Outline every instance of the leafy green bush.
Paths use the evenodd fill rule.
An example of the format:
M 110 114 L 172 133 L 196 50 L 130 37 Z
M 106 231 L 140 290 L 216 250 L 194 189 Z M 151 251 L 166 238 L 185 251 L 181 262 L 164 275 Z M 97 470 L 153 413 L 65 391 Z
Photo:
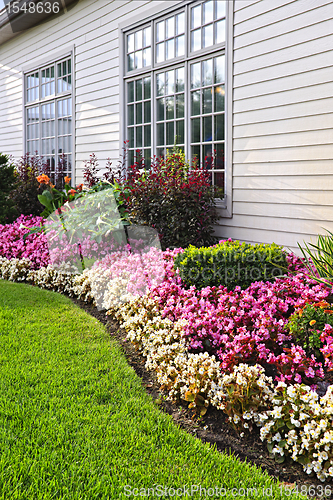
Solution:
M 18 214 L 15 208 L 15 203 L 10 199 L 10 194 L 15 187 L 16 182 L 15 173 L 15 167 L 10 161 L 8 156 L 0 153 L 0 224 L 12 223 Z
M 18 214 L 29 215 L 39 215 L 42 213 L 44 206 L 38 201 L 38 195 L 42 193 L 42 190 L 39 183 L 36 178 L 45 168 L 42 158 L 38 156 L 26 154 L 19 161 L 15 168 L 15 174 L 17 182 L 15 189 L 11 192 L 10 197 L 16 208 Z
M 179 269 L 181 277 L 185 285 L 190 286 L 194 285 L 199 289 L 209 286 L 214 286 L 225 285 L 230 291 L 239 285 L 243 290 L 256 281 L 271 281 L 277 276 L 281 275 L 281 268 L 287 268 L 287 264 L 286 255 L 282 248 L 274 243 L 270 245 L 260 244 L 252 245 L 236 241 L 226 240 L 212 247 L 207 247 L 197 248 L 193 246 L 189 246 L 184 252 L 177 255 L 174 262 L 175 269 Z
M 168 153 L 166 157 L 157 159 L 149 170 L 144 168 L 143 163 L 139 160 L 131 168 L 125 184 L 120 181 L 128 190 L 129 194 L 126 199 L 130 219 L 132 223 L 147 225 L 156 229 L 159 233 L 162 249 L 180 247 L 186 247 L 190 244 L 198 246 L 216 243 L 216 239 L 213 235 L 213 226 L 219 218 L 214 201 L 215 196 L 213 188 L 210 184 L 209 175 L 205 169 L 197 165 L 190 166 L 189 162 L 185 161 L 185 155 L 174 147 L 173 153 Z

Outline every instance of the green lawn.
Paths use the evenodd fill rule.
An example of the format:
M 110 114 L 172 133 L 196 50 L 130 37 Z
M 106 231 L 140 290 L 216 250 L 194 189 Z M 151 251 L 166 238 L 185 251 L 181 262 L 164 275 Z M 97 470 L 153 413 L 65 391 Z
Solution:
M 244 491 L 235 492 L 242 487 L 249 498 L 292 498 L 280 494 L 280 488 L 267 476 L 254 467 L 242 464 L 233 458 L 223 455 L 176 427 L 169 416 L 162 413 L 142 387 L 141 382 L 127 362 L 118 345 L 111 341 L 103 325 L 77 307 L 66 297 L 26 285 L 0 281 L 0 500 L 99 499 L 142 498 L 140 488 L 152 488 L 157 484 L 167 488 L 189 488 L 189 492 L 173 498 L 244 498 Z M 226 488 L 213 496 L 211 491 L 191 494 L 191 485 L 199 485 L 203 488 Z M 262 491 L 273 486 L 272 494 Z M 250 493 L 247 488 L 257 488 L 257 492 Z M 161 498 L 171 498 L 174 490 L 169 490 L 170 495 Z M 151 491 L 149 498 L 159 497 Z

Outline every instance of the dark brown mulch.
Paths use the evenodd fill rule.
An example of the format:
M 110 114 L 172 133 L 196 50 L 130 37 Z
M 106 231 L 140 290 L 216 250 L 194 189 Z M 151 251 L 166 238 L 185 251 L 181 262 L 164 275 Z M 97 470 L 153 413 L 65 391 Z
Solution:
M 266 471 L 271 476 L 285 483 L 286 488 L 298 485 L 299 490 L 302 485 L 318 487 L 319 485 L 324 487 L 333 483 L 321 483 L 314 474 L 310 476 L 304 473 L 301 465 L 288 458 L 283 464 L 278 464 L 269 457 L 266 445 L 261 442 L 258 428 L 241 438 L 226 420 L 225 414 L 219 410 L 210 407 L 205 416 L 200 419 L 194 415 L 193 410 L 188 410 L 186 402 L 176 405 L 164 400 L 154 373 L 146 370 L 145 365 L 145 358 L 139 354 L 132 344 L 126 340 L 126 335 L 124 330 L 120 328 L 119 323 L 110 317 L 105 315 L 105 311 L 100 312 L 92 305 L 76 299 L 71 300 L 106 326 L 112 338 L 116 339 L 121 346 L 128 362 L 133 368 L 142 381 L 142 385 L 151 396 L 159 405 L 161 410 L 169 414 L 177 425 L 204 442 L 214 444 L 218 451 L 233 454 L 242 461 L 251 463 Z M 316 496 L 311 498 L 333 499 L 333 485 L 331 485 L 332 494 L 328 496 Z

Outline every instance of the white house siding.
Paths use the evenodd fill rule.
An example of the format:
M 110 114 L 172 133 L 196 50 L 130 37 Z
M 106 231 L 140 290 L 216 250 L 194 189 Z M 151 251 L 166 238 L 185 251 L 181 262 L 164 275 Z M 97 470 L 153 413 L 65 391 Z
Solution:
M 331 0 L 274 0 L 246 1 L 234 0 L 233 64 L 233 217 L 222 221 L 217 233 L 222 237 L 230 237 L 253 242 L 274 242 L 293 248 L 297 247 L 297 242 L 316 241 L 317 233 L 325 233 L 323 227 L 333 231 L 333 7 Z
M 333 3 L 329 0 L 234 0 L 232 65 L 233 71 L 232 162 L 233 206 L 231 218 L 222 220 L 217 230 L 219 237 L 230 237 L 252 242 L 275 242 L 295 249 L 301 240 L 314 240 L 323 227 L 333 230 L 333 66 Z M 179 2 L 151 0 L 82 0 L 68 13 L 19 35 L 0 47 L 0 151 L 19 157 L 23 154 L 23 110 L 22 67 L 47 59 L 51 62 L 62 47 L 74 46 L 75 92 L 75 136 L 76 180 L 81 181 L 83 164 L 92 152 L 96 153 L 102 167 L 109 156 L 115 166 L 119 158 L 120 140 L 120 94 L 119 23 L 149 16 L 152 9 L 170 7 Z
M 53 62 L 54 56 L 65 47 L 74 46 L 75 90 L 74 94 L 75 106 L 75 136 L 76 180 L 81 181 L 84 163 L 91 153 L 96 153 L 102 167 L 105 163 L 107 158 L 111 158 L 115 167 L 118 163 L 120 138 L 119 125 L 120 118 L 119 53 L 119 35 L 118 26 L 120 22 L 150 14 L 151 0 L 136 0 L 131 2 L 124 0 L 83 0 L 66 14 L 21 34 L 0 46 L 0 151 L 18 158 L 24 153 L 23 134 L 23 91 L 22 66 L 38 64 L 41 59 Z M 154 8 L 158 5 L 165 6 L 165 2 L 153 0 Z

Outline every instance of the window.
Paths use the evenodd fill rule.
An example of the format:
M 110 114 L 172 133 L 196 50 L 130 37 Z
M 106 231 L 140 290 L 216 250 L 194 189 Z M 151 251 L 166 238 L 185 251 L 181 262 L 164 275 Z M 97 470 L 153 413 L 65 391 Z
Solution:
M 26 152 L 41 155 L 49 167 L 51 176 L 54 177 L 57 165 L 61 164 L 65 174 L 72 175 L 72 61 L 69 57 L 30 72 L 25 75 L 25 104 L 26 126 Z
M 221 199 L 225 191 L 225 65 L 226 0 L 202 0 L 188 3 L 182 7 L 150 20 L 132 29 L 124 29 L 125 54 L 126 58 L 124 79 L 125 91 L 125 140 L 128 140 L 128 163 L 133 164 L 138 153 L 145 159 L 145 165 L 149 167 L 152 156 L 164 156 L 175 144 L 183 150 L 188 158 L 195 158 L 211 172 L 211 183 L 220 188 Z

